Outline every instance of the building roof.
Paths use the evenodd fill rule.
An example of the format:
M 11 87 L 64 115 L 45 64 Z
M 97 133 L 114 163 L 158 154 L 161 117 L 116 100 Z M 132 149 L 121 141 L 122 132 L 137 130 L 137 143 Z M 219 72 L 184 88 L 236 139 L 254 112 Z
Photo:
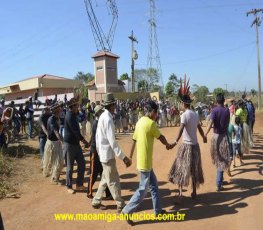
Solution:
M 40 88 L 76 88 L 80 86 L 82 81 L 70 79 L 68 78 L 51 75 L 47 74 L 43 74 L 45 75 L 40 75 L 27 78 L 23 80 L 13 83 L 11 83 L 5 86 L 0 86 L 0 94 L 6 94 L 13 93 L 21 91 L 30 90 Z
M 110 52 L 106 51 L 98 51 L 97 53 L 92 56 L 92 58 L 96 58 L 104 56 L 107 56 L 112 57 L 118 59 L 119 57 L 119 56 Z
M 68 78 L 62 77 L 61 77 L 53 75 L 48 74 L 44 74 L 42 75 L 34 76 L 24 79 L 20 81 L 16 82 L 17 83 L 28 80 L 33 79 L 38 79 L 36 78 L 40 79 L 39 78 L 43 79 L 43 78 L 47 79 L 51 79 L 66 80 L 73 80 Z

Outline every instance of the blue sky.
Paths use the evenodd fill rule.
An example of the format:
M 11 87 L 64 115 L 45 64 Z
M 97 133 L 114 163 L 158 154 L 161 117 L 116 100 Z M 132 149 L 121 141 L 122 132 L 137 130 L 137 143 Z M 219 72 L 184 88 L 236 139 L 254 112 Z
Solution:
M 226 88 L 232 90 L 257 89 L 257 56 L 255 27 L 250 27 L 255 16 L 246 16 L 246 12 L 255 8 L 263 8 L 263 0 L 156 0 L 156 11 L 157 32 L 164 84 L 168 79 L 173 72 L 179 77 L 183 77 L 186 73 L 190 78 L 191 84 L 205 85 L 211 90 L 217 87 Z M 33 76 L 45 73 L 72 78 L 80 71 L 93 73 L 93 61 L 90 57 L 97 51 L 83 0 L 29 0 L 25 1 L 19 0 L 2 0 L 0 10 L 0 86 L 1 86 Z M 128 38 L 132 29 L 139 43 L 135 45 L 139 57 L 135 64 L 135 68 L 146 68 L 149 45 L 149 0 L 116 0 L 119 16 L 112 52 L 120 56 L 118 63 L 118 74 L 130 73 L 131 45 Z M 111 16 L 106 14 L 106 0 L 93 0 L 97 5 L 95 9 L 103 29 L 107 30 Z M 263 50 L 263 25 L 259 29 L 261 51 Z M 263 72 L 262 60 L 263 56 L 261 52 L 261 63 Z

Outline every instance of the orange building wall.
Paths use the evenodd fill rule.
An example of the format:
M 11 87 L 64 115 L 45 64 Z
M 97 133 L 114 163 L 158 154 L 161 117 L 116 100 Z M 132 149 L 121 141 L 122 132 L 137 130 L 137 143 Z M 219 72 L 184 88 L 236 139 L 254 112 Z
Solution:
M 99 84 L 104 84 L 104 72 L 105 68 L 104 63 L 104 59 L 100 58 L 96 59 L 95 65 L 96 77 L 96 85 Z M 98 67 L 103 67 L 102 69 L 98 71 L 97 68 Z

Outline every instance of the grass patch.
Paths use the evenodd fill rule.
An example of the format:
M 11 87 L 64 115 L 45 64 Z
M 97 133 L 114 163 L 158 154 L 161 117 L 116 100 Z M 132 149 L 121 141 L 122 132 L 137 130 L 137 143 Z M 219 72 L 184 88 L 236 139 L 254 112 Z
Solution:
M 10 178 L 12 170 L 13 170 L 13 164 L 11 159 L 7 156 L 3 154 L 3 151 L 0 151 L 0 199 L 4 198 L 9 191 L 14 191 L 14 188 L 8 183 L 8 179 Z
M 30 146 L 24 145 L 11 145 L 6 149 L 1 149 L 0 152 L 0 199 L 1 199 L 7 196 L 6 195 L 17 191 L 16 187 L 14 183 L 14 172 L 18 173 L 17 172 L 17 167 L 20 161 L 18 160 L 28 155 L 34 155 L 38 156 L 39 154 L 39 149 L 36 149 Z M 19 172 L 22 173 L 23 175 L 23 172 Z
M 24 157 L 26 155 L 39 155 L 39 149 L 37 149 L 33 147 L 26 145 L 21 145 L 19 144 L 18 146 L 14 145 L 10 145 L 5 151 L 5 154 L 11 157 L 20 158 Z

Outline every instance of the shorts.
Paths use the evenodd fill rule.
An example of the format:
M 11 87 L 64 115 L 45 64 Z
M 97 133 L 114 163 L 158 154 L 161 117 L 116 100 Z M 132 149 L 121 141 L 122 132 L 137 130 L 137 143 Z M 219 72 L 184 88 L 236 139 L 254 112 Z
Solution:
M 233 155 L 236 156 L 237 155 L 242 156 L 241 149 L 241 145 L 242 144 L 238 143 L 233 144 L 235 143 L 232 144 L 233 148 Z

